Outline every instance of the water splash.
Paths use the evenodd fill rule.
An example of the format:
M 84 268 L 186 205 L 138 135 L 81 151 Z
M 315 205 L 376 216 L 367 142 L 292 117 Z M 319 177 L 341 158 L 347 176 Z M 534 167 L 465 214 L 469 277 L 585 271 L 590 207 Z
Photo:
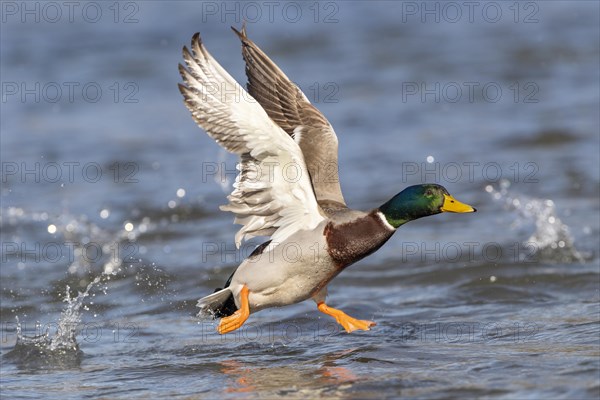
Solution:
M 16 326 L 16 343 L 13 349 L 7 354 L 8 358 L 14 360 L 17 365 L 26 368 L 40 369 L 73 368 L 78 366 L 83 355 L 76 338 L 80 331 L 85 300 L 90 295 L 90 291 L 103 280 L 107 280 L 120 272 L 124 261 L 120 256 L 124 253 L 114 250 L 125 243 L 135 243 L 139 235 L 153 227 L 149 220 L 145 219 L 136 224 L 126 221 L 119 231 L 112 233 L 89 221 L 85 215 L 77 217 L 66 213 L 51 221 L 46 213 L 26 213 L 17 208 L 9 208 L 0 214 L 0 221 L 15 224 L 26 222 L 47 225 L 47 232 L 55 236 L 62 236 L 65 242 L 72 243 L 73 256 L 67 270 L 72 275 L 89 274 L 98 263 L 102 266 L 102 270 L 93 280 L 89 282 L 83 291 L 72 297 L 70 292 L 71 288 L 67 284 L 64 300 L 67 304 L 61 314 L 53 332 L 48 329 L 43 333 L 33 336 L 24 335 L 18 316 Z M 92 259 L 85 254 L 85 247 L 93 240 L 105 256 Z
M 68 305 L 62 312 L 59 321 L 56 335 L 53 336 L 50 342 L 49 349 L 52 350 L 69 348 L 74 349 L 78 348 L 76 337 L 82 316 L 80 310 L 86 297 L 88 296 L 90 291 L 96 284 L 100 282 L 104 274 L 97 277 L 87 285 L 86 289 L 78 294 L 75 298 L 71 298 L 69 285 L 66 289 L 66 295 L 64 300 Z
M 83 354 L 76 343 L 75 346 L 50 348 L 52 340 L 47 332 L 41 335 L 31 337 L 23 335 L 21 324 L 17 317 L 16 335 L 17 333 L 17 341 L 13 349 L 5 355 L 7 360 L 12 360 L 19 368 L 24 369 L 36 370 L 45 369 L 69 369 L 79 367 Z
M 81 311 L 85 298 L 89 296 L 90 290 L 104 278 L 107 274 L 102 274 L 90 282 L 83 292 L 79 292 L 77 296 L 71 298 L 69 285 L 66 289 L 66 294 L 64 300 L 68 305 L 61 313 L 55 332 L 51 334 L 48 330 L 41 335 L 33 336 L 27 336 L 23 334 L 21 324 L 17 316 L 16 331 L 16 343 L 14 347 L 7 355 L 8 359 L 13 359 L 22 367 L 37 369 L 43 369 L 47 368 L 58 369 L 71 368 L 79 366 L 83 355 L 77 342 L 76 337 L 80 330 L 82 315 Z
M 509 192 L 510 182 L 502 180 L 498 189 L 488 184 L 484 190 L 492 195 L 495 200 L 503 202 L 507 209 L 516 211 L 520 215 L 535 224 L 535 232 L 528 238 L 527 242 L 534 245 L 536 256 L 539 260 L 564 263 L 579 262 L 585 262 L 584 256 L 576 249 L 573 238 L 567 225 L 562 222 L 557 216 L 555 204 L 552 200 L 527 197 L 523 195 L 516 195 Z

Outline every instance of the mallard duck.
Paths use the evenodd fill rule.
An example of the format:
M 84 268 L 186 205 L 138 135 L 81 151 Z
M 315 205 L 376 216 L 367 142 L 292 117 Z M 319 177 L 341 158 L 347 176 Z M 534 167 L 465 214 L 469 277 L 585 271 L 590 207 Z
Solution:
M 270 236 L 270 240 L 257 247 L 236 269 L 222 288 L 198 301 L 199 314 L 222 318 L 216 330 L 221 334 L 239 329 L 252 313 L 271 307 L 278 307 L 313 299 L 320 311 L 334 318 L 348 332 L 371 329 L 376 322 L 356 319 L 326 304 L 327 286 L 342 270 L 379 249 L 399 227 L 410 221 L 443 212 L 465 213 L 477 211 L 472 207 L 455 200 L 444 187 L 436 184 L 425 184 L 408 187 L 377 208 L 364 212 L 348 208 L 342 194 L 337 173 L 338 157 L 338 139 L 330 123 L 309 101 L 304 94 L 256 44 L 249 39 L 243 26 L 241 31 L 232 28 L 241 41 L 248 81 L 247 92 L 224 70 L 205 48 L 198 33 L 191 39 L 191 49 L 182 48 L 186 66 L 178 65 L 184 84 L 178 84 L 185 103 L 197 124 L 225 150 L 240 155 L 239 170 L 228 204 L 219 208 L 235 214 L 235 223 L 242 225 L 234 238 L 238 248 L 243 240 L 257 236 Z

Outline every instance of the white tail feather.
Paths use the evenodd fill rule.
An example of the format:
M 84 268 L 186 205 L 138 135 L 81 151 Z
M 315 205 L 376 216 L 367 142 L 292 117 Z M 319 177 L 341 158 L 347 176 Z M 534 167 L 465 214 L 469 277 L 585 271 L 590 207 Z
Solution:
M 197 305 L 200 309 L 197 316 L 213 316 L 221 307 L 229 297 L 232 293 L 229 287 L 221 290 L 203 298 L 197 301 Z

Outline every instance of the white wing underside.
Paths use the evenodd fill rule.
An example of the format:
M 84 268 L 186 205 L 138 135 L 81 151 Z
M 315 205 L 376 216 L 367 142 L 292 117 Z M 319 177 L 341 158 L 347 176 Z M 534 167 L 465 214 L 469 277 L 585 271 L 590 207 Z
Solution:
M 229 203 L 220 209 L 235 213 L 235 223 L 243 225 L 236 235 L 235 240 L 238 247 L 244 239 L 256 236 L 271 236 L 273 243 L 280 243 L 297 230 L 313 229 L 324 219 L 314 194 L 301 149 L 287 133 L 272 121 L 262 107 L 229 75 L 207 51 L 196 34 L 192 40 L 192 53 L 184 47 L 183 54 L 188 69 L 180 65 L 180 72 L 186 85 L 179 85 L 186 104 L 194 119 L 217 143 L 230 152 L 240 155 L 239 173 L 234 184 L 234 189 L 228 197 Z

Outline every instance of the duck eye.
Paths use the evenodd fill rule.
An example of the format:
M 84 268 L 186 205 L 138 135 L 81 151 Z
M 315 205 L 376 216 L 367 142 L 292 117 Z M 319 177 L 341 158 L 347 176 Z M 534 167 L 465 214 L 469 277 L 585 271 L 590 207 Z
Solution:
M 428 189 L 425 193 L 426 196 L 431 196 L 433 195 L 432 190 Z

